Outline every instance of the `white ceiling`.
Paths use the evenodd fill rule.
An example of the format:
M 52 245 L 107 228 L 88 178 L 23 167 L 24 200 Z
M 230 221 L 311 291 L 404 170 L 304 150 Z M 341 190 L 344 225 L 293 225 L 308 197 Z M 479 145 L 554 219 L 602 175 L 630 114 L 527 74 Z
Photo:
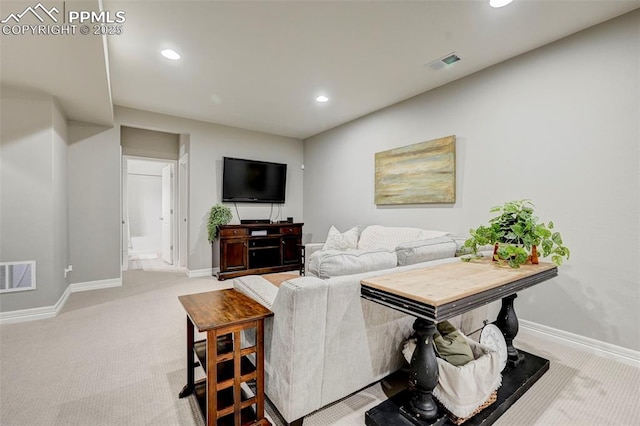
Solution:
M 33 37 L 27 41 L 1 35 L 1 83 L 40 90 L 57 96 L 69 119 L 102 123 L 110 117 L 103 105 L 112 103 L 108 92 L 109 76 L 113 104 L 299 138 L 310 136 L 434 88 L 640 7 L 640 0 L 518 0 L 501 10 L 489 7 L 488 0 L 360 1 L 103 1 L 103 9 L 112 12 L 123 10 L 127 14 L 122 35 L 106 36 L 110 68 L 106 69 L 101 37 Z M 424 65 L 454 51 L 463 59 L 451 67 L 437 72 Z M 159 50 L 170 47 L 182 54 L 182 60 L 173 63 L 160 56 Z M 331 98 L 326 104 L 317 104 L 313 98 L 322 93 Z M 3 18 L 9 10 L 3 4 L 0 13 Z
M 108 126 L 113 126 L 113 110 L 109 80 L 106 53 L 102 37 L 89 35 L 7 35 L 3 33 L 0 37 L 0 82 L 4 88 L 10 87 L 55 97 L 58 103 L 69 119 Z M 17 2 L 4 1 L 0 2 L 0 20 L 4 20 L 10 13 L 20 13 L 28 6 L 35 6 L 39 1 Z M 89 1 L 66 1 L 66 7 L 87 10 L 99 10 L 98 0 Z M 35 25 L 41 24 L 28 14 L 19 24 Z M 63 11 L 62 2 L 44 2 L 49 7 L 55 7 Z M 49 20 L 44 24 L 53 24 Z

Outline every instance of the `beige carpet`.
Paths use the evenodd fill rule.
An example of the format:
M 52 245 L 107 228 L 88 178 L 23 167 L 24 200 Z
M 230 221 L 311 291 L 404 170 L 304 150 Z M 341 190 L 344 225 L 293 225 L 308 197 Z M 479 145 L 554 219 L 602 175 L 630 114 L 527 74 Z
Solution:
M 202 426 L 203 422 L 191 398 L 181 399 L 176 397 L 186 380 L 185 314 L 176 296 L 230 287 L 231 281 L 218 282 L 212 278 L 187 279 L 183 273 L 137 271 L 125 272 L 123 287 L 72 294 L 60 315 L 51 319 L 0 326 L 0 426 L 48 426 L 155 425 Z M 551 359 L 551 370 L 506 413 L 498 420 L 497 425 L 640 425 L 640 404 L 638 400 L 640 381 L 639 369 L 521 333 L 517 342 L 521 348 Z M 386 398 L 381 384 L 377 384 L 307 417 L 306 426 L 363 425 L 365 411 Z

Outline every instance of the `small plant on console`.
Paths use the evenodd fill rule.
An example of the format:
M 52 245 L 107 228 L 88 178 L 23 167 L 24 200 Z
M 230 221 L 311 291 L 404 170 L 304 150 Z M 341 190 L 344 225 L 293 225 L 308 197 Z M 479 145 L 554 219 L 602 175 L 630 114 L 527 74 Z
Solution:
M 463 257 L 463 260 L 468 261 L 478 256 L 478 247 L 489 245 L 494 245 L 494 260 L 516 268 L 528 262 L 538 263 L 538 255 L 545 257 L 551 256 L 551 260 L 555 265 L 560 266 L 565 258 L 569 260 L 570 250 L 563 243 L 560 233 L 553 231 L 555 225 L 550 221 L 546 223 L 540 221 L 534 214 L 535 205 L 529 200 L 508 201 L 502 206 L 493 207 L 490 212 L 499 214 L 495 217 L 490 219 L 488 225 L 482 225 L 475 229 L 470 230 L 471 237 L 465 241 L 464 248 L 473 255 Z

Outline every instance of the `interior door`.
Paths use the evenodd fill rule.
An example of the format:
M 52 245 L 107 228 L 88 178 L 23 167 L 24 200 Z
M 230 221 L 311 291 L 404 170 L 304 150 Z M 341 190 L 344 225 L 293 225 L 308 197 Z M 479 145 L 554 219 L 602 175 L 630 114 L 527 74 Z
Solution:
M 173 216 L 172 202 L 173 174 L 173 164 L 166 164 L 162 169 L 162 243 L 162 257 L 165 262 L 172 265 L 173 263 L 173 240 L 172 236 Z

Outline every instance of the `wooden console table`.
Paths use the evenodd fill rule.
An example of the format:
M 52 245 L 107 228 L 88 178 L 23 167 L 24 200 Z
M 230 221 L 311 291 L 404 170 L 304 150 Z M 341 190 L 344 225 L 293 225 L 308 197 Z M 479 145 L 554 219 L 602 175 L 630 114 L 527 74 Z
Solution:
M 417 317 L 414 327 L 417 338 L 417 344 L 410 368 L 410 378 L 415 384 L 415 391 L 404 391 L 367 412 L 365 416 L 365 423 L 369 426 L 380 426 L 441 425 L 447 423 L 448 417 L 432 398 L 432 391 L 438 383 L 438 367 L 432 339 L 436 324 L 491 302 L 502 299 L 502 306 L 495 323 L 503 333 L 507 345 L 508 362 L 503 374 L 503 385 L 498 391 L 498 400 L 467 421 L 465 425 L 490 425 L 547 371 L 549 366 L 548 360 L 517 350 L 512 343 L 518 331 L 518 321 L 512 304 L 517 292 L 557 276 L 557 267 L 552 264 L 524 265 L 517 269 L 499 267 L 489 259 L 477 262 L 457 262 L 361 280 L 361 297 Z
M 229 289 L 182 296 L 179 299 L 187 313 L 187 383 L 178 396 L 182 398 L 195 393 L 207 426 L 227 425 L 232 426 L 265 426 L 271 423 L 264 418 L 264 319 L 273 315 L 271 311 L 239 292 Z M 256 333 L 256 346 L 246 347 L 241 346 L 241 331 L 255 327 Z M 194 369 L 200 365 L 206 373 L 206 379 L 194 382 Z M 194 326 L 200 332 L 206 332 L 206 339 L 194 342 Z M 252 395 L 248 386 L 240 386 L 251 380 L 255 380 L 255 390 Z M 247 357 L 251 354 L 255 354 L 255 367 Z M 194 361 L 194 354 L 198 361 Z

